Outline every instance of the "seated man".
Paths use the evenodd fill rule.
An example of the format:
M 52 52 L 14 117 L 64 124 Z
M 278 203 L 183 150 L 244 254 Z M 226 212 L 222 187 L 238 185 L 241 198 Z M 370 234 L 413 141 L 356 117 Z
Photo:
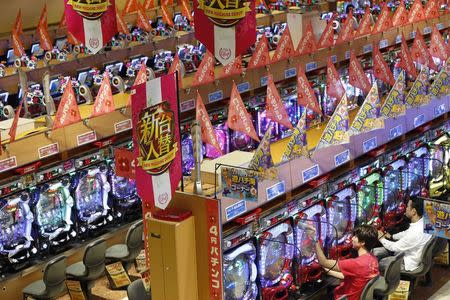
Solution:
M 398 233 L 391 236 L 389 233 L 379 231 L 378 234 L 380 241 L 383 247 L 375 248 L 372 253 L 380 260 L 380 271 L 383 273 L 387 265 L 387 260 L 383 259 L 400 252 L 404 252 L 404 260 L 401 267 L 402 270 L 413 271 L 418 268 L 424 247 L 431 237 L 431 235 L 424 233 L 423 214 L 423 200 L 413 196 L 408 202 L 405 213 L 405 216 L 411 220 L 411 224 L 407 230 Z M 393 239 L 393 241 L 387 240 L 389 239 Z
M 377 259 L 369 252 L 377 244 L 377 234 L 376 229 L 368 225 L 361 225 L 354 230 L 352 240 L 352 245 L 358 254 L 358 258 L 345 259 L 336 261 L 336 260 L 327 259 L 319 243 L 316 242 L 316 251 L 320 266 L 321 265 L 331 275 L 344 280 L 334 291 L 334 299 L 339 299 L 345 295 L 350 300 L 358 300 L 365 286 L 371 279 L 379 274 Z

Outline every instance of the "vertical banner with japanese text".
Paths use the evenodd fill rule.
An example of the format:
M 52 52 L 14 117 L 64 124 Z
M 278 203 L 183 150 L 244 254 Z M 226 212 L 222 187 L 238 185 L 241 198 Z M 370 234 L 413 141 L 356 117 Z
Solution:
M 208 242 L 208 256 L 209 276 L 209 280 L 210 300 L 221 300 L 223 295 L 222 276 L 222 258 L 221 235 L 221 222 L 219 216 L 219 201 L 214 199 L 207 199 L 206 203 Z

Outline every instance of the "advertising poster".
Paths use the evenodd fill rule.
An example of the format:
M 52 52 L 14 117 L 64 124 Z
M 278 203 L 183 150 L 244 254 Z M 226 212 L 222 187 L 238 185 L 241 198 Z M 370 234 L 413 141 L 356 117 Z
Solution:
M 441 202 L 436 200 L 426 199 L 428 200 L 424 200 L 424 216 L 423 214 L 424 222 L 424 232 L 430 234 L 443 238 L 450 239 L 450 203 Z
M 221 176 L 222 178 L 223 196 L 230 198 L 247 201 L 256 202 L 258 197 L 258 190 L 257 186 L 258 176 L 258 172 L 250 170 L 234 168 L 226 167 L 222 167 Z

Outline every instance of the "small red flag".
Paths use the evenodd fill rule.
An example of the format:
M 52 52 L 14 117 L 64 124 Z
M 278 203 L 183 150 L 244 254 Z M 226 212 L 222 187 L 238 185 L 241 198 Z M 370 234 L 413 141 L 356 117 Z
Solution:
M 41 13 L 40 19 L 37 28 L 37 34 L 39 35 L 40 41 L 40 48 L 44 50 L 49 51 L 53 49 L 53 44 L 48 31 L 47 16 L 47 7 L 45 4 L 44 7 Z
M 383 32 L 387 30 L 393 26 L 392 22 L 392 18 L 390 14 L 390 12 L 386 4 L 383 3 L 382 6 L 381 12 L 373 29 L 372 34 Z
M 429 0 L 426 4 L 424 10 L 424 18 L 427 19 L 435 18 L 439 16 L 439 4 L 437 0 Z
M 417 79 L 417 71 L 412 58 L 404 37 L 403 32 L 402 35 L 401 50 L 399 54 L 400 58 L 400 67 L 404 70 L 415 79 L 416 77 Z
M 67 31 L 67 39 L 69 43 L 75 46 L 75 45 L 79 45 L 80 44 L 80 40 L 79 42 L 72 33 L 68 30 Z
M 300 41 L 296 51 L 300 55 L 313 53 L 317 51 L 318 45 L 317 47 L 317 42 L 313 31 L 312 24 L 313 23 L 309 22 L 306 28 L 305 32 Z
M 175 73 L 177 70 L 178 72 L 178 86 L 179 88 L 183 88 L 183 83 L 182 79 L 184 75 L 182 63 L 179 58 L 178 53 L 176 53 L 168 72 L 168 74 Z
M 151 24 L 150 23 L 147 17 L 143 8 L 139 6 L 137 12 L 137 17 L 136 26 L 139 28 L 148 32 L 151 32 L 152 30 Z
M 203 142 L 212 146 L 219 152 L 221 156 L 222 151 L 216 135 L 215 130 L 212 124 L 208 113 L 206 109 L 202 99 L 199 93 L 197 91 L 196 108 L 196 120 L 200 123 L 201 127 L 201 134 Z
M 147 10 L 155 8 L 155 5 L 154 0 L 146 0 L 144 4 L 144 9 Z
M 351 53 L 349 67 L 349 82 L 352 86 L 356 87 L 361 90 L 365 93 L 368 94 L 371 88 L 371 85 L 359 61 L 356 57 L 353 50 L 351 50 Z
M 223 66 L 221 74 L 219 77 L 222 78 L 229 76 L 236 75 L 238 75 L 242 73 L 242 63 L 241 56 L 237 56 L 232 62 L 225 66 Z
M 92 117 L 100 116 L 101 115 L 115 111 L 115 106 L 112 92 L 110 84 L 109 72 L 105 72 L 103 75 L 103 79 L 96 98 L 91 116 Z
M 383 81 L 383 82 L 392 86 L 395 84 L 395 80 L 393 75 L 389 67 L 385 61 L 377 46 L 375 45 L 374 44 L 373 51 L 373 64 L 374 76 L 379 79 Z
M 438 69 L 436 65 L 435 65 L 430 53 L 421 33 L 420 34 L 420 30 L 417 30 L 413 44 L 411 48 L 411 53 L 413 60 L 417 62 L 422 65 L 427 66 L 431 69 L 438 71 L 437 69 Z
M 114 150 L 115 164 L 115 175 L 118 176 L 125 178 L 134 179 L 136 178 L 136 171 L 132 163 L 134 159 L 134 155 L 132 150 L 130 150 L 123 148 L 115 148 Z
M 15 56 L 20 58 L 21 57 L 25 55 L 26 55 L 26 53 L 22 42 L 18 33 L 13 29 L 12 34 L 12 41 L 14 53 Z
M 371 34 L 372 31 L 371 26 L 371 20 L 372 16 L 370 11 L 370 7 L 368 5 L 365 10 L 365 12 L 363 18 L 360 23 L 356 33 L 355 37 L 359 37 L 364 35 Z
M 257 135 L 256 131 L 253 125 L 252 117 L 251 116 L 246 109 L 241 97 L 234 82 L 233 83 L 229 104 L 227 124 L 229 128 L 235 131 L 241 132 L 247 135 L 259 143 L 260 140 Z
M 166 5 L 161 5 L 161 10 L 163 21 L 166 24 L 171 27 L 174 27 L 173 18 L 173 17 L 170 11 L 168 10 Z
M 182 15 L 186 17 L 190 22 L 193 22 L 194 20 L 192 15 L 192 11 L 190 7 L 189 1 L 187 0 L 181 0 L 181 9 Z
M 297 100 L 298 104 L 311 110 L 320 115 L 323 115 L 317 99 L 316 95 L 309 82 L 302 67 L 299 64 L 297 72 L 297 94 L 298 98 Z
M 214 76 L 215 59 L 211 52 L 207 51 L 206 52 L 194 76 L 193 83 L 192 81 L 192 86 L 197 86 L 214 82 L 215 77 Z
M 118 32 L 124 34 L 130 34 L 129 30 L 124 20 L 121 15 L 120 13 L 119 15 L 117 8 L 116 9 L 116 20 L 117 24 Z
M 78 107 L 76 99 L 72 86 L 71 80 L 69 80 L 64 90 L 54 121 L 52 131 L 56 129 L 61 128 L 74 123 L 81 121 L 81 116 Z
M 21 110 L 22 109 L 22 105 L 24 100 L 22 99 L 17 109 L 16 110 L 15 114 L 10 130 L 9 129 L 10 143 L 11 143 L 15 141 L 17 128 Z M 1 149 L 1 145 L 0 143 L 0 147 Z
M 279 41 L 276 49 L 272 57 L 271 63 L 277 62 L 282 60 L 287 59 L 295 54 L 295 51 L 291 36 L 289 29 L 289 25 L 288 27 L 287 25 Z
M 343 26 L 340 31 L 337 39 L 336 44 L 339 44 L 343 42 L 350 41 L 354 36 L 354 24 L 353 11 L 351 10 L 346 19 Z
M 127 1 L 122 12 L 122 15 L 133 13 L 139 10 L 138 4 L 136 0 L 127 0 Z
M 450 46 L 445 43 L 442 36 L 436 26 L 434 26 L 432 33 L 430 44 L 429 51 L 431 55 L 442 60 L 442 61 L 446 61 L 448 58 L 450 54 Z
M 20 36 L 23 32 L 22 23 L 21 11 L 20 7 L 19 10 L 17 14 L 15 22 L 13 26 L 13 30 L 15 30 Z
M 408 18 L 410 23 L 413 23 L 418 22 L 424 20 L 424 14 L 423 7 L 421 1 L 414 1 L 410 9 Z
M 273 81 L 272 75 L 269 75 L 268 78 L 267 90 L 266 103 L 266 116 L 273 121 L 278 123 L 289 129 L 293 129 L 293 127 L 280 96 L 278 91 Z
M 333 63 L 332 62 L 330 57 L 328 58 L 327 69 L 327 79 L 326 92 L 328 96 L 335 98 L 339 101 L 344 96 L 345 92 L 345 90 L 343 86 L 338 73 Z
M 135 80 L 133 84 L 133 86 L 137 86 L 138 85 L 146 82 L 147 80 L 146 67 L 147 66 L 143 63 L 142 62 L 139 70 L 136 76 Z
M 404 3 L 403 0 L 401 0 L 400 3 L 400 4 L 397 8 L 394 13 L 393 20 L 393 26 L 397 27 L 400 26 L 404 25 L 408 23 L 408 11 L 407 11 Z
M 270 62 L 269 49 L 267 37 L 266 37 L 264 33 L 261 38 L 257 44 L 256 45 L 255 51 L 253 53 L 248 65 L 247 69 L 251 69 L 260 67 L 265 66 Z
M 334 22 L 336 16 L 334 14 L 327 24 L 319 40 L 318 44 L 318 48 L 323 48 L 330 47 L 334 45 L 334 37 L 333 20 Z

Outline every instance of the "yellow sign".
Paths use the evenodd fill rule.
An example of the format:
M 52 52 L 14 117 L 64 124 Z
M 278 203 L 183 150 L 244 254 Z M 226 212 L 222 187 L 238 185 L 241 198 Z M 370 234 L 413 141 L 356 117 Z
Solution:
M 82 13 L 88 14 L 99 14 L 106 12 L 108 8 L 111 4 L 108 0 L 69 0 L 67 5 L 71 5 L 75 11 Z M 84 14 L 82 15 L 85 16 Z
M 115 262 L 117 263 L 110 264 L 105 266 L 108 273 L 115 286 L 115 288 L 119 288 L 127 286 L 131 283 L 131 281 L 128 275 L 123 267 L 121 262 Z
M 241 19 L 245 17 L 246 13 L 250 11 L 249 4 L 250 6 L 250 2 L 245 2 L 241 0 L 199 0 L 198 2 L 199 4 L 197 8 L 203 10 L 205 15 L 210 18 L 211 21 L 217 25 L 223 27 L 229 27 L 235 25 Z

